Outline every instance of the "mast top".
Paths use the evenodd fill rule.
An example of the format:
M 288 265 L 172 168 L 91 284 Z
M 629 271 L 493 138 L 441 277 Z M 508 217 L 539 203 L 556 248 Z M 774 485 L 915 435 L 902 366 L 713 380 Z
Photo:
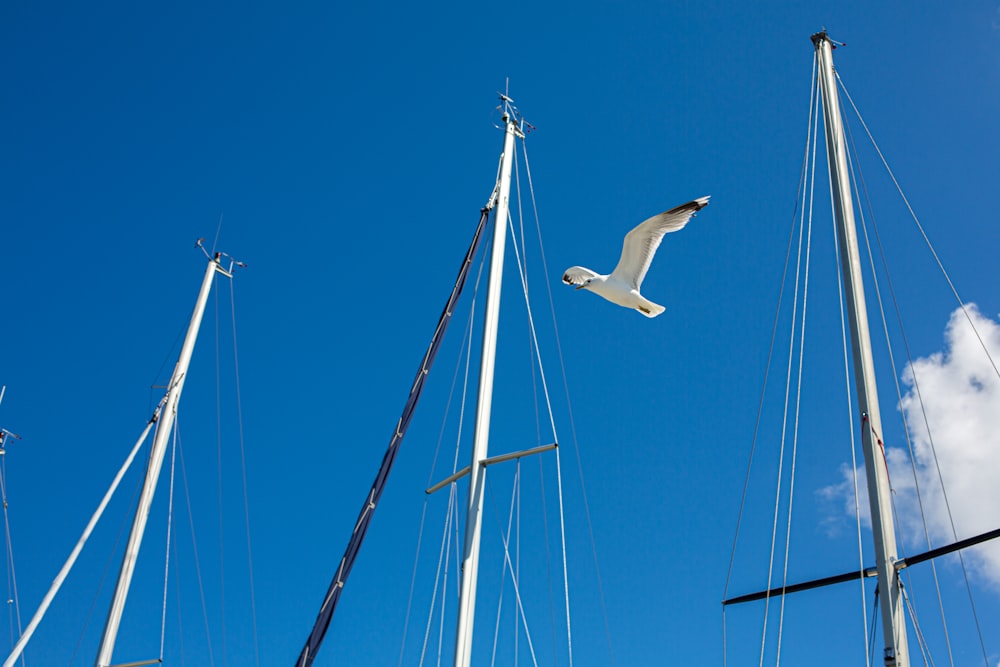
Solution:
M 835 49 L 839 46 L 846 46 L 846 43 L 837 41 L 830 38 L 825 26 L 821 31 L 813 34 L 810 38 L 816 48 L 820 46 L 821 42 L 826 41 L 830 43 L 832 49 Z
M 517 137 L 523 139 L 526 133 L 536 128 L 526 121 L 520 113 L 513 100 L 508 94 L 497 92 L 500 103 L 497 107 L 501 114 L 501 119 L 505 126 L 500 129 L 504 129 L 508 123 L 512 124 Z
M 199 238 L 194 245 L 202 250 L 206 257 L 215 262 L 219 271 L 228 277 L 232 278 L 232 274 L 236 267 L 243 268 L 247 267 L 246 263 L 237 260 L 226 253 L 217 251 L 212 254 L 204 247 L 204 238 Z M 228 268 L 222 267 L 222 259 L 225 258 L 230 262 Z

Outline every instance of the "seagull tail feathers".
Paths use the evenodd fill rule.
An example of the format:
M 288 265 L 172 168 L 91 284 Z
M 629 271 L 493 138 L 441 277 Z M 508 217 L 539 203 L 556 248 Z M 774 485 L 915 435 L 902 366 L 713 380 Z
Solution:
M 654 318 L 661 314 L 665 311 L 665 307 L 654 303 L 642 297 L 640 302 L 635 309 L 648 318 Z

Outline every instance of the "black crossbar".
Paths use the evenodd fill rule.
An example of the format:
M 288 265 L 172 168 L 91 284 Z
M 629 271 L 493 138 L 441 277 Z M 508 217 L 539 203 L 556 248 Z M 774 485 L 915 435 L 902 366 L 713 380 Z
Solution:
M 740 596 L 723 601 L 724 606 L 748 602 L 785 594 L 793 593 L 834 584 L 855 580 L 876 575 L 875 568 L 867 568 L 862 570 L 848 572 L 838 575 L 817 579 L 788 586 L 777 587 L 767 590 Z
M 930 550 L 921 554 L 905 558 L 902 561 L 903 567 L 905 567 L 919 563 L 956 551 L 979 544 L 986 541 L 1000 537 L 1000 528 L 988 532 L 956 542 L 952 544 Z
M 852 571 L 841 574 L 813 580 L 787 586 L 783 586 L 723 600 L 723 606 L 733 605 L 806 590 L 876 576 L 876 568 L 867 568 L 860 570 Z M 988 532 L 902 559 L 896 563 L 897 570 L 976 545 L 986 541 L 1000 537 L 1000 528 Z

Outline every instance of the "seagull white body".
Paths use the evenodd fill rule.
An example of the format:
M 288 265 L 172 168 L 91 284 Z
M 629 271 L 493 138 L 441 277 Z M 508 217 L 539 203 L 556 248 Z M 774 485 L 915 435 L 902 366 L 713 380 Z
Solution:
M 648 300 L 640 294 L 640 287 L 664 235 L 682 229 L 698 210 L 708 205 L 710 196 L 705 196 L 651 217 L 638 225 L 626 235 L 620 260 L 611 275 L 603 275 L 583 267 L 575 266 L 566 270 L 562 278 L 564 283 L 591 291 L 609 301 L 627 308 L 637 310 L 645 316 L 652 318 L 664 312 L 665 308 Z

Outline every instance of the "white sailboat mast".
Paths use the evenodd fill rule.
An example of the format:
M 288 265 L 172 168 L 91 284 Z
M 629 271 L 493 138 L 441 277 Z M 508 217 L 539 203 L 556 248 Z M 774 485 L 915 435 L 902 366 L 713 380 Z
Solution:
M 109 667 L 125 604 L 149 513 L 187 373 L 213 279 L 216 272 L 231 276 L 220 264 L 221 255 L 217 253 L 214 257 L 210 258 L 182 348 L 168 387 L 166 401 L 155 432 L 145 479 L 141 492 L 136 513 L 122 563 L 101 642 L 95 663 L 95 667 Z
M 898 560 L 891 503 L 891 493 L 885 457 L 866 306 L 842 122 L 832 58 L 832 44 L 825 31 L 812 36 L 818 59 L 824 114 L 828 157 L 832 182 L 834 215 L 836 219 L 841 257 L 841 264 L 847 299 L 858 405 L 862 420 L 862 440 L 869 497 L 884 640 L 884 664 L 888 667 L 909 667 L 909 659 L 901 586 L 895 565 Z
M 491 416 L 494 369 L 507 224 L 515 136 L 522 136 L 510 98 L 502 95 L 505 138 L 498 185 L 487 207 L 495 207 L 493 243 L 483 337 L 477 407 L 469 485 L 469 490 L 462 567 L 462 576 L 455 648 L 455 667 L 470 667 L 474 618 L 486 468 L 482 463 L 487 457 L 489 432 Z

